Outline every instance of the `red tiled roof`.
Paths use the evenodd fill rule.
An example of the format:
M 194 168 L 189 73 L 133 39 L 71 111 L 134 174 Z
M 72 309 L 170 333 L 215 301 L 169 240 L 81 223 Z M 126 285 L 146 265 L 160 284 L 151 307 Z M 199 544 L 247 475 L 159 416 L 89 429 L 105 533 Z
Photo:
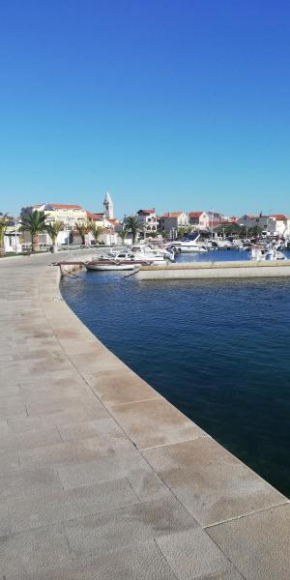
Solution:
M 173 218 L 178 217 L 183 213 L 181 212 L 173 212 L 171 213 L 167 212 L 169 213 L 165 213 L 161 216 L 164 218 Z
M 45 205 L 52 207 L 56 209 L 78 209 L 82 210 L 83 208 L 79 205 L 74 205 L 58 204 L 50 203 Z
M 196 217 L 200 217 L 204 212 L 190 212 L 189 215 L 190 218 Z
M 270 216 L 268 216 L 274 218 L 279 221 L 284 221 L 288 219 L 284 214 L 273 214 Z
M 103 219 L 104 217 L 104 213 L 93 213 L 86 210 L 87 216 L 89 219 L 96 220 L 96 221 L 100 219 Z

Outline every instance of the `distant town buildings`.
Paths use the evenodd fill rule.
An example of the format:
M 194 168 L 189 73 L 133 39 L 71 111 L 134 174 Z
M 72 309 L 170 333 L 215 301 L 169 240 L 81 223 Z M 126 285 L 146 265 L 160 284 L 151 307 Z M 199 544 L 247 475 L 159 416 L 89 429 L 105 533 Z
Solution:
M 19 252 L 24 247 L 30 244 L 29 234 L 20 231 L 20 220 L 23 216 L 36 211 L 44 212 L 47 225 L 53 225 L 57 222 L 63 225 L 57 237 L 57 243 L 61 245 L 73 243 L 81 243 L 82 238 L 79 228 L 84 226 L 87 228 L 85 238 L 87 246 L 95 243 L 95 237 L 93 233 L 93 228 L 101 230 L 98 234 L 98 242 L 109 245 L 116 244 L 122 240 L 117 233 L 124 229 L 128 217 L 125 216 L 123 222 L 119 222 L 114 215 L 114 206 L 111 194 L 107 191 L 103 200 L 104 211 L 90 211 L 77 204 L 47 203 L 22 207 L 20 219 L 9 218 L 9 225 L 6 229 L 3 244 L 6 252 Z M 166 212 L 159 216 L 154 208 L 148 209 L 139 209 L 134 216 L 139 224 L 139 230 L 138 235 L 141 239 L 164 235 L 171 239 L 175 239 L 179 232 L 183 230 L 190 232 L 197 231 L 211 232 L 218 228 L 222 231 L 229 231 L 225 227 L 232 223 L 248 229 L 256 228 L 265 235 L 283 237 L 290 240 L 290 218 L 283 214 L 260 215 L 245 214 L 239 218 L 226 216 L 216 211 L 211 210 Z M 39 233 L 38 245 L 48 247 L 52 242 L 48 232 Z M 126 242 L 130 243 L 131 237 L 129 231 Z

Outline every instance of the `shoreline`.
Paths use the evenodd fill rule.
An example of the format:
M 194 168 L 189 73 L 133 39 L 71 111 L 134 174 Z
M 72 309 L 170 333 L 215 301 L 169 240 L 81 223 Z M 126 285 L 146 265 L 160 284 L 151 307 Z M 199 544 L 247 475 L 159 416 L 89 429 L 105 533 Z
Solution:
M 118 572 L 127 561 L 126 580 L 138 577 L 138 564 L 152 569 L 152 578 L 194 578 L 216 574 L 223 580 L 241 579 L 286 580 L 288 572 L 286 535 L 290 501 L 223 448 L 133 372 L 98 340 L 71 310 L 59 293 L 60 272 L 47 267 L 52 261 L 52 255 L 35 262 L 29 258 L 0 265 L 0 274 L 6 273 L 1 295 L 3 305 L 0 314 L 10 338 L 10 347 L 5 350 L 7 359 L 2 376 L 9 397 L 16 397 L 14 405 L 0 420 L 7 423 L 9 441 L 16 439 L 10 425 L 24 429 L 33 424 L 34 443 L 17 440 L 19 464 L 5 468 L 11 482 L 35 470 L 52 469 L 58 476 L 24 506 L 9 511 L 3 544 L 18 554 L 13 564 L 7 559 L 3 573 L 14 578 L 21 577 L 21 567 L 34 578 L 47 578 L 53 569 L 57 578 L 79 568 L 76 578 L 83 579 L 85 569 L 90 579 L 97 571 L 101 580 L 114 561 Z M 19 542 L 27 539 L 34 545 L 49 546 L 51 555 L 43 563 L 36 553 L 28 562 L 25 549 L 19 552 Z M 48 425 L 55 425 L 60 438 L 38 446 Z M 53 529 L 56 524 L 61 527 L 61 536 L 66 538 L 65 546 L 54 542 Z M 69 511 L 53 508 L 56 501 L 70 506 Z M 19 492 L 7 503 L 20 501 Z M 20 412 L 22 404 L 26 407 L 26 415 Z M 13 292 L 6 292 L 12 280 Z M 66 557 L 58 558 L 63 548 Z

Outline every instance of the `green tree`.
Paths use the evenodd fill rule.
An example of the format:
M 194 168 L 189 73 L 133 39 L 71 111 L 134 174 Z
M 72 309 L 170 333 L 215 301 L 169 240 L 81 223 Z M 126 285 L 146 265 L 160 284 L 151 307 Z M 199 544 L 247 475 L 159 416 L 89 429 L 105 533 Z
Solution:
M 131 216 L 126 219 L 125 229 L 126 231 L 131 233 L 132 234 L 132 238 L 133 244 L 135 244 L 139 232 L 142 231 L 142 227 L 139 220 L 136 216 Z
M 178 233 L 177 236 L 178 238 L 182 238 L 186 235 L 190 233 L 190 228 L 186 227 L 182 227 L 178 229 Z
M 262 230 L 262 228 L 260 226 L 256 225 L 255 226 L 248 228 L 247 232 L 250 237 L 257 237 L 261 234 Z
M 37 210 L 33 211 L 35 212 L 29 213 L 24 215 L 20 222 L 21 224 L 21 231 L 30 233 L 31 239 L 31 249 L 33 253 L 37 244 L 38 246 L 39 233 L 43 232 L 48 231 L 48 227 L 45 222 L 46 218 L 45 213 Z
M 82 241 L 82 245 L 85 245 L 85 236 L 88 232 L 89 231 L 89 227 L 87 223 L 82 223 L 80 224 L 76 222 L 75 224 L 75 228 L 80 236 Z
M 53 245 L 56 245 L 57 239 L 59 233 L 63 228 L 63 223 L 58 221 L 55 221 L 54 223 L 47 226 L 47 230 L 49 234 L 52 241 Z
M 88 226 L 89 230 L 92 234 L 95 240 L 96 244 L 99 243 L 99 239 L 103 231 L 103 228 L 99 226 L 96 226 L 94 222 L 90 222 Z
M 124 245 L 125 241 L 126 238 L 128 233 L 126 229 L 125 229 L 118 231 L 118 234 L 122 241 L 122 245 Z
M 8 219 L 7 214 L 3 215 L 1 213 L 0 222 L 0 255 L 4 255 L 5 252 L 4 247 L 4 237 L 7 230 L 9 220 Z

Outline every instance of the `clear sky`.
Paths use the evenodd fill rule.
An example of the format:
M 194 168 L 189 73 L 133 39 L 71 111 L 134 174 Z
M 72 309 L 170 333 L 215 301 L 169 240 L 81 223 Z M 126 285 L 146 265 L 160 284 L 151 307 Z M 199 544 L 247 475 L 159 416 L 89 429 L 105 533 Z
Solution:
M 105 190 L 111 191 L 118 217 L 134 212 L 141 207 L 155 207 L 157 211 L 216 209 L 234 216 L 249 212 L 290 212 L 290 6 L 287 0 L 109 0 L 2 0 L 0 4 L 0 211 L 17 214 L 23 205 L 47 202 L 78 203 L 93 211 L 101 211 Z

